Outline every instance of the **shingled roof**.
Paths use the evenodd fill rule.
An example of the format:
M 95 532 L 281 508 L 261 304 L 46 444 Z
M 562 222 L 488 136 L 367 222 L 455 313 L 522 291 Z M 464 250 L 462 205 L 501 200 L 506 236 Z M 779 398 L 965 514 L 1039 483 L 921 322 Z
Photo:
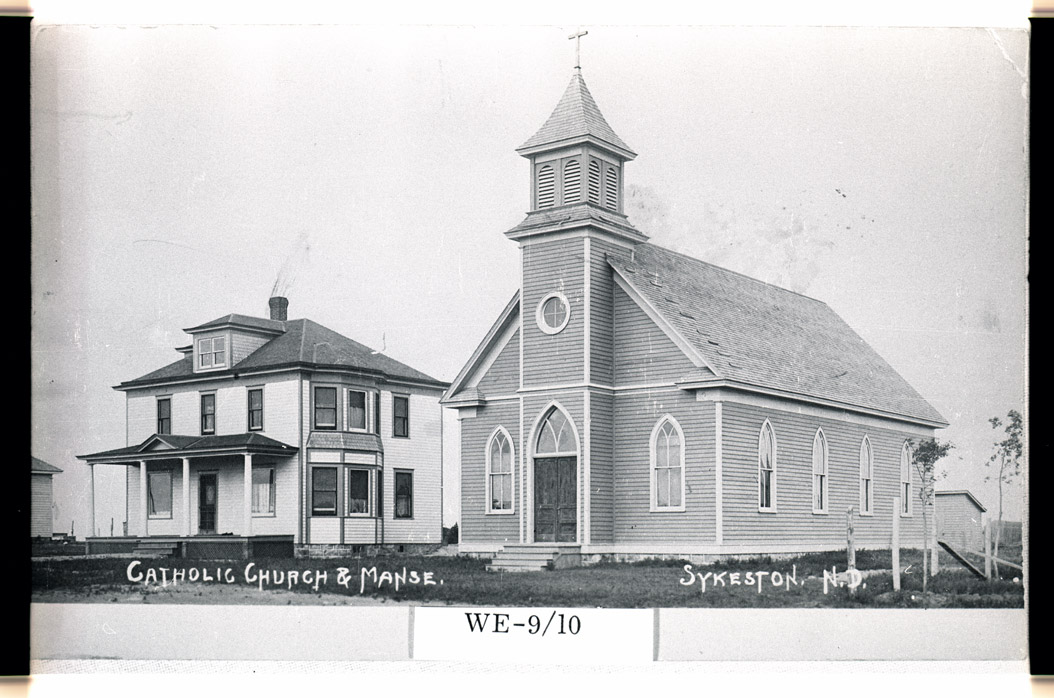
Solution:
M 609 265 L 666 320 L 705 361 L 717 377 L 710 380 L 750 385 L 916 419 L 947 426 L 945 419 L 825 303 L 648 243 L 641 243 L 624 256 L 608 255 Z
M 563 95 L 552 113 L 540 129 L 519 148 L 517 152 L 527 151 L 540 147 L 585 137 L 591 137 L 613 146 L 630 160 L 636 155 L 607 123 L 586 85 L 580 71 L 576 70 Z
M 64 472 L 61 469 L 42 460 L 31 456 L 31 472 L 36 473 L 44 473 L 51 474 Z
M 209 372 L 208 376 L 278 368 L 306 367 L 316 369 L 356 370 L 391 379 L 400 379 L 443 387 L 448 384 L 423 373 L 308 319 L 277 321 L 230 315 L 194 328 L 195 331 L 224 324 L 229 317 L 255 321 L 262 330 L 273 324 L 284 327 L 283 333 L 269 341 L 226 371 Z M 202 377 L 201 373 L 194 373 L 192 355 L 188 354 L 179 360 L 162 368 L 135 379 L 123 382 L 117 388 L 122 389 L 164 381 Z

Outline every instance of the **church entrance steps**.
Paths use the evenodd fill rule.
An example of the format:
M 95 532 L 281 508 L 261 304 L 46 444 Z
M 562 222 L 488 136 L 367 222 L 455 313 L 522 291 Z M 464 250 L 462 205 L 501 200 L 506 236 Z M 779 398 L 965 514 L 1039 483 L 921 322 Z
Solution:
M 486 567 L 488 571 L 520 572 L 525 571 L 537 571 L 581 566 L 581 547 L 576 545 L 511 544 L 503 547 Z

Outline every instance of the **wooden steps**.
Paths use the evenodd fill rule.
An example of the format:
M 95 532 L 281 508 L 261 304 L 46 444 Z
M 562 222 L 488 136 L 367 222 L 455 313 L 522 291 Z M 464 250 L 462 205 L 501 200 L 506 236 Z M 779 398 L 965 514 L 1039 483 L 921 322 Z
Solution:
M 580 546 L 536 544 L 510 544 L 505 546 L 486 567 L 487 571 L 518 572 L 538 571 L 580 566 L 581 562 Z
M 146 539 L 139 539 L 137 543 L 136 547 L 132 553 L 138 557 L 165 558 L 174 556 L 179 547 L 179 542 L 153 541 Z

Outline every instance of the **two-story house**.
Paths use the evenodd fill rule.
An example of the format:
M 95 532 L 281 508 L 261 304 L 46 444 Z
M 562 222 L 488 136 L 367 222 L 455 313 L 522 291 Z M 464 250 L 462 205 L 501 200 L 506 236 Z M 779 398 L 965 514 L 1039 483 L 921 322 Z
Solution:
M 287 320 L 288 299 L 272 296 L 268 319 L 231 314 L 185 330 L 192 338 L 177 362 L 114 387 L 126 395 L 127 446 L 79 457 L 89 464 L 127 465 L 127 537 L 88 539 L 88 552 L 154 550 L 191 556 L 274 555 L 337 549 L 360 550 L 365 546 L 410 546 L 442 542 L 442 417 L 439 401 L 446 384 L 307 319 Z

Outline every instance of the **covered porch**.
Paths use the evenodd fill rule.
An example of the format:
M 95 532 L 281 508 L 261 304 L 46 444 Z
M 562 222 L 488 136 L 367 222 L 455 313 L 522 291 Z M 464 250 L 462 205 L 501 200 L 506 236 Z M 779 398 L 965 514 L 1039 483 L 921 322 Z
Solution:
M 89 550 L 123 552 L 143 549 L 144 541 L 177 543 L 178 554 L 234 552 L 237 547 L 245 556 L 268 547 L 275 536 L 293 543 L 297 528 L 298 482 L 296 448 L 257 433 L 216 436 L 153 435 L 138 445 L 81 456 L 92 468 L 92 490 L 94 494 L 95 464 L 121 464 L 127 468 L 126 495 L 127 529 L 121 537 L 90 539 Z

